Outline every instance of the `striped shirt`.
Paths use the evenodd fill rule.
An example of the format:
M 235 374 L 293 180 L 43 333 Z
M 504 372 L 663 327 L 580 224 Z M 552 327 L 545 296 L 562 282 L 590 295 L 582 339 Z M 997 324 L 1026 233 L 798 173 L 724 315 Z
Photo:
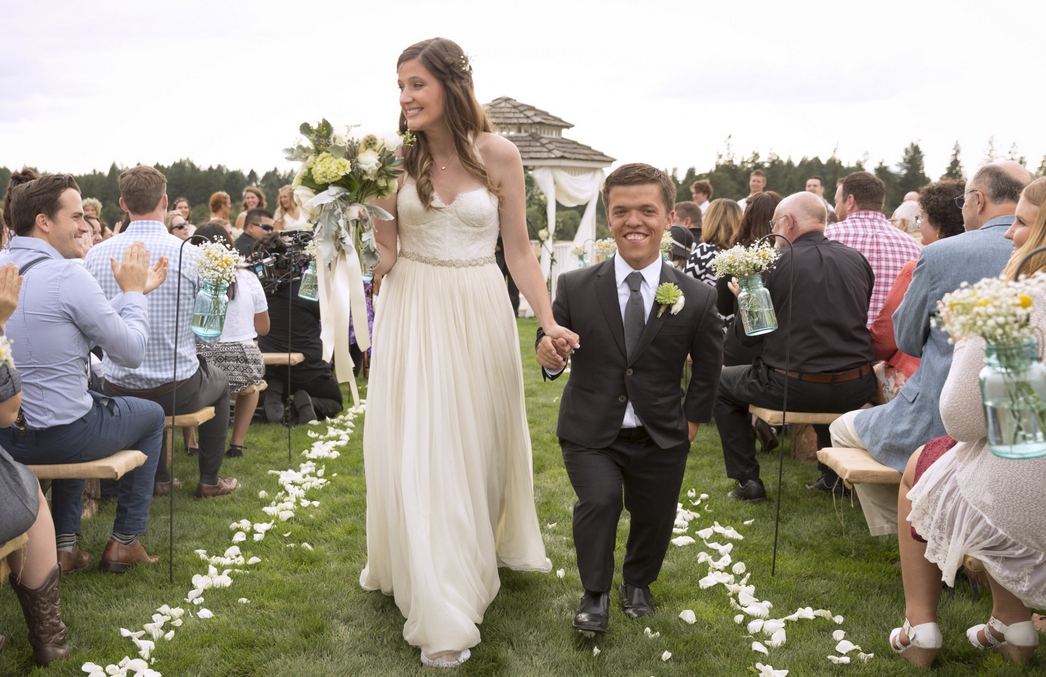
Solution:
M 892 226 L 881 212 L 866 210 L 852 213 L 844 221 L 826 227 L 825 236 L 858 250 L 865 256 L 872 268 L 875 277 L 866 326 L 870 328 L 879 315 L 895 280 L 907 262 L 920 257 L 920 247 L 910 235 Z
M 155 264 L 159 256 L 168 257 L 168 276 L 164 283 L 148 295 L 149 335 L 145 358 L 140 367 L 131 369 L 118 365 L 106 355 L 101 367 L 104 378 L 121 387 L 136 390 L 152 389 L 175 380 L 180 381 L 192 376 L 199 367 L 194 336 L 190 327 L 195 298 L 202 285 L 199 277 L 192 272 L 193 245 L 188 245 L 182 256 L 180 317 L 176 317 L 179 255 L 183 241 L 169 233 L 163 223 L 156 221 L 133 221 L 119 234 L 91 248 L 84 260 L 84 266 L 98 281 L 105 295 L 111 299 L 120 293 L 110 265 L 110 258 L 121 261 L 127 246 L 136 241 L 143 241 L 150 252 L 150 265 Z M 174 378 L 175 338 L 177 334 L 178 354 L 177 361 L 178 373 Z

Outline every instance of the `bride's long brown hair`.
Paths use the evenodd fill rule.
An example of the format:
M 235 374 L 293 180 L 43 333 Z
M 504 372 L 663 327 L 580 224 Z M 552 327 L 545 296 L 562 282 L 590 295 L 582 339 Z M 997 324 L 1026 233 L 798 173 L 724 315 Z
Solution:
M 456 153 L 466 171 L 500 200 L 500 194 L 491 184 L 488 173 L 475 151 L 472 141 L 482 132 L 493 132 L 492 127 L 484 109 L 475 97 L 471 66 L 460 46 L 446 38 L 433 38 L 416 43 L 403 51 L 398 59 L 397 68 L 408 60 L 417 59 L 439 82 L 443 89 L 444 99 L 444 118 L 453 135 Z M 404 150 L 404 163 L 406 171 L 415 181 L 419 200 L 429 209 L 439 208 L 432 204 L 434 190 L 429 172 L 433 164 L 425 133 L 417 132 L 417 141 Z M 408 132 L 407 119 L 401 110 L 399 125 L 400 132 Z

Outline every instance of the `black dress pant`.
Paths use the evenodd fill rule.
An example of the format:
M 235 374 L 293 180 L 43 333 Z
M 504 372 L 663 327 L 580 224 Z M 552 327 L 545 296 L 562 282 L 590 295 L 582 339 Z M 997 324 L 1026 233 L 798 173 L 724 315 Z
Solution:
M 634 586 L 647 586 L 656 580 L 671 539 L 679 493 L 684 475 L 689 445 L 685 443 L 670 449 L 660 448 L 642 428 L 624 429 L 608 448 L 594 450 L 560 438 L 566 472 L 578 497 L 573 514 L 573 532 L 579 573 L 585 589 L 592 592 L 610 592 L 613 583 L 614 553 L 618 523 L 623 506 L 630 512 L 630 526 L 622 572 L 622 580 Z
M 876 376 L 871 371 L 864 377 L 840 383 L 815 383 L 787 377 L 759 361 L 755 365 L 723 367 L 716 400 L 713 406 L 714 417 L 721 439 L 727 476 L 742 483 L 759 478 L 759 464 L 757 460 L 749 405 L 775 409 L 782 409 L 784 382 L 788 379 L 788 411 L 844 413 L 861 407 L 872 399 L 876 391 Z M 831 445 L 828 425 L 815 425 L 819 448 Z M 831 469 L 819 464 L 822 471 Z
M 332 370 L 328 369 L 318 376 L 308 381 L 304 382 L 294 379 L 294 372 L 291 373 L 292 381 L 287 383 L 287 368 L 280 366 L 267 366 L 265 375 L 265 379 L 268 384 L 266 392 L 272 392 L 279 393 L 282 401 L 286 402 L 295 392 L 302 390 L 309 394 L 315 412 L 319 420 L 337 417 L 343 409 L 343 399 L 340 385 L 334 376 Z
M 196 372 L 176 389 L 177 414 L 188 414 L 209 406 L 214 406 L 215 416 L 199 426 L 199 449 L 198 464 L 201 481 L 208 484 L 214 484 L 224 459 L 229 422 L 229 389 L 227 377 L 221 369 L 208 364 L 202 356 L 198 356 L 199 366 Z M 162 407 L 165 416 L 172 416 L 172 396 L 170 392 L 153 397 L 145 397 L 139 393 L 133 396 L 155 402 Z M 171 480 L 165 454 L 157 465 L 155 482 L 166 482 Z M 104 383 L 103 388 L 106 395 L 112 396 L 117 394 Z M 162 449 L 166 449 L 167 436 L 170 432 L 165 429 Z

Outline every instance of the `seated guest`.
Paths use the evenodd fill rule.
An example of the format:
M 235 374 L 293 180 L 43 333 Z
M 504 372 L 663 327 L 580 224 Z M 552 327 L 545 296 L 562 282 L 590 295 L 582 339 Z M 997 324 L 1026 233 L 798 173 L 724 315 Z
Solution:
M 675 203 L 673 225 L 679 225 L 689 230 L 695 242 L 701 239 L 703 223 L 703 212 L 697 203 L 689 201 Z
M 907 355 L 897 349 L 894 335 L 893 314 L 899 306 L 909 286 L 917 261 L 913 259 L 905 264 L 890 290 L 883 308 L 870 330 L 877 360 L 883 361 L 875 366 L 880 388 L 875 404 L 884 404 L 892 400 L 899 390 L 918 368 L 919 359 Z M 918 202 L 919 216 L 910 219 L 921 231 L 925 230 L 924 245 L 964 232 L 962 213 L 954 206 L 954 198 L 963 195 L 966 183 L 961 180 L 945 180 L 929 184 L 922 189 Z
M 780 195 L 772 190 L 751 196 L 739 223 L 731 245 L 750 246 L 771 232 L 770 221 L 782 199 Z M 734 332 L 732 327 L 727 328 L 724 339 L 724 366 L 749 366 L 760 353 L 762 344 L 745 342 L 739 338 L 744 332 L 739 325 L 740 333 Z M 738 309 L 736 297 L 728 287 L 730 280 L 725 277 L 717 280 L 717 309 L 720 315 L 734 315 L 734 324 L 740 325 L 740 321 L 736 314 Z M 764 434 L 770 429 L 760 426 Z
M 259 337 L 258 346 L 263 353 L 277 353 L 298 352 L 303 354 L 304 361 L 289 368 L 285 366 L 267 365 L 265 375 L 268 386 L 263 396 L 265 418 L 270 422 L 283 421 L 288 400 L 293 392 L 291 422 L 300 424 L 337 416 L 343 408 L 343 400 L 340 386 L 333 374 L 331 365 L 322 359 L 319 303 L 299 297 L 300 280 L 294 280 L 289 291 L 286 284 L 266 295 L 271 329 L 267 335 Z M 261 239 L 258 250 L 277 255 L 286 250 L 286 245 L 276 233 Z M 277 271 L 281 276 L 288 271 L 278 266 Z M 288 330 L 291 334 L 288 346 Z
M 1046 511 L 1037 508 L 1046 502 L 1046 457 L 1017 460 L 999 458 L 987 448 L 985 418 L 978 376 L 985 363 L 985 340 L 975 336 L 956 341 L 950 369 L 940 397 L 940 413 L 949 438 L 935 439 L 914 453 L 907 462 L 898 497 L 898 534 L 906 607 L 906 624 L 890 633 L 891 648 L 914 664 L 928 669 L 944 642 L 936 620 L 942 581 L 953 586 L 955 574 L 966 556 L 974 556 L 984 564 L 993 598 L 990 622 L 969 628 L 967 638 L 976 648 L 997 648 L 1013 662 L 1024 663 L 1031 657 L 1040 641 L 1029 608 L 1046 608 Z M 1046 210 L 1041 207 L 1046 194 L 1046 178 L 1028 185 L 1016 209 L 1031 225 L 1031 236 L 1007 267 L 1004 276 L 1012 280 L 1022 256 L 1046 240 Z M 1035 298 L 1031 317 L 1041 336 L 1046 330 L 1046 299 Z M 1046 259 L 1037 255 L 1022 268 L 1023 275 L 1046 270 Z
M 88 389 L 89 352 L 94 345 L 102 346 L 109 359 L 130 369 L 140 365 L 145 354 L 149 335 L 147 295 L 166 279 L 167 261 L 160 255 L 151 270 L 146 247 L 128 237 L 110 241 L 113 261 L 105 260 L 118 292 L 109 301 L 79 260 L 83 248 L 79 238 L 87 231 L 77 184 L 70 175 L 48 175 L 14 188 L 10 203 L 15 236 L 8 260 L 17 265 L 23 280 L 17 311 L 5 325 L 24 382 L 21 406 L 24 416 L 17 426 L 0 428 L 0 444 L 15 460 L 25 464 L 64 464 L 98 460 L 125 449 L 139 450 L 147 457 L 144 464 L 121 477 L 114 530 L 101 558 L 99 569 L 120 574 L 135 564 L 156 562 L 158 557 L 148 555 L 138 538 L 146 529 L 154 473 L 160 457 L 163 423 L 162 409 L 154 404 L 130 397 L 107 398 Z M 83 479 L 65 479 L 52 482 L 51 493 L 59 562 L 65 572 L 88 566 L 91 555 L 78 549 Z
M 172 210 L 166 214 L 164 222 L 168 232 L 182 240 L 187 239 L 196 231 L 184 218 L 178 210 Z
M 875 285 L 866 323 L 869 328 L 880 313 L 888 293 L 905 262 L 919 257 L 919 246 L 912 238 L 892 227 L 882 212 L 885 199 L 885 183 L 873 174 L 861 171 L 853 173 L 844 178 L 836 193 L 836 213 L 840 221 L 828 227 L 825 232 L 825 236 L 843 243 L 860 251 L 870 263 L 875 276 Z
M 72 651 L 66 643 L 66 629 L 61 619 L 60 583 L 62 570 L 57 561 L 54 526 L 47 503 L 36 477 L 28 468 L 14 460 L 0 446 L 0 483 L 5 489 L 0 495 L 0 545 L 25 533 L 29 539 L 27 545 L 10 553 L 2 563 L 12 572 L 9 579 L 18 597 L 29 632 L 29 640 L 36 662 L 43 666 L 68 657 Z M 13 365 L 0 362 L 0 427 L 8 427 L 15 423 L 21 403 L 21 380 Z M 10 263 L 0 268 L 0 328 L 4 325 L 17 306 L 20 286 L 17 265 Z M 5 641 L 0 634 L 0 648 Z
M 833 446 L 866 449 L 878 462 L 902 472 L 914 450 L 946 432 L 940 416 L 939 397 L 951 363 L 953 348 L 946 333 L 931 324 L 931 318 L 937 311 L 937 301 L 964 283 L 999 275 L 1009 260 L 1013 248 L 1003 236 L 1014 220 L 1014 213 L 1021 191 L 1031 180 L 1030 172 L 1015 162 L 1002 162 L 982 166 L 967 184 L 965 193 L 953 201 L 961 206 L 965 232 L 923 248 L 903 300 L 892 318 L 897 348 L 908 356 L 921 358 L 918 370 L 908 379 L 895 398 L 885 405 L 846 413 L 831 425 Z M 857 492 L 872 535 L 892 534 L 897 522 L 895 490 L 889 485 L 857 484 Z M 826 489 L 832 485 L 822 479 L 808 486 Z
M 666 231 L 671 239 L 672 246 L 669 252 L 669 264 L 682 271 L 686 265 L 690 254 L 694 244 L 693 237 L 690 230 L 679 225 L 673 225 Z
M 889 220 L 890 224 L 902 232 L 906 233 L 920 243 L 921 237 L 918 227 L 921 210 L 918 200 L 910 200 L 904 202 L 894 210 L 893 214 Z
M 244 231 L 248 212 L 253 209 L 258 208 L 265 209 L 267 206 L 267 201 L 262 191 L 258 188 L 254 186 L 247 186 L 244 190 L 241 212 L 239 213 L 235 222 L 235 230 Z
M 92 246 L 98 244 L 103 241 L 103 229 L 100 220 L 96 217 L 85 215 L 85 219 L 90 227 Z
M 684 269 L 685 273 L 711 286 L 716 286 L 719 297 L 716 306 L 726 332 L 733 317 L 734 297 L 729 291 L 724 280 L 722 285 L 717 285 L 717 278 L 710 265 L 712 261 L 719 252 L 730 247 L 733 240 L 743 213 L 737 203 L 732 200 L 720 198 L 712 202 L 703 220 L 701 239 L 695 246 Z
M 188 198 L 180 197 L 175 199 L 172 209 L 180 214 L 187 224 L 191 224 L 192 219 L 190 203 L 187 199 Z
M 236 398 L 232 433 L 226 457 L 243 457 L 246 434 L 257 405 L 260 392 L 244 394 L 240 392 L 249 386 L 263 383 L 265 368 L 263 357 L 253 340 L 258 336 L 267 334 L 270 326 L 265 294 L 256 275 L 248 270 L 239 267 L 234 281 L 227 288 L 229 302 L 223 331 L 216 344 L 197 344 L 197 352 L 205 357 L 208 363 L 222 370 L 228 378 L 230 394 Z M 224 244 L 233 250 L 233 244 L 224 227 L 216 223 L 203 225 L 198 231 L 199 235 Z
M 106 395 L 144 398 L 159 404 L 166 416 L 172 415 L 175 402 L 178 413 L 187 414 L 209 406 L 214 406 L 215 416 L 200 426 L 199 481 L 195 494 L 196 499 L 226 496 L 240 487 L 237 479 L 218 476 L 224 456 L 229 414 L 228 382 L 224 373 L 197 356 L 191 320 L 196 295 L 202 285 L 190 262 L 192 251 L 186 251 L 180 268 L 173 273 L 181 277 L 181 299 L 178 315 L 178 280 L 173 277 L 157 289 L 150 303 L 148 344 L 142 366 L 132 367 L 116 362 L 107 350 L 102 366 L 104 378 L 103 391 Z M 120 205 L 130 218 L 126 231 L 129 237 L 144 241 L 150 250 L 177 264 L 183 242 L 167 232 L 162 220 L 167 210 L 166 178 L 153 167 L 141 165 L 120 174 Z M 109 262 L 123 238 L 115 238 L 93 248 L 83 265 L 98 281 L 107 296 L 114 297 L 119 290 Z M 171 477 L 165 464 L 156 465 L 154 495 L 162 496 L 181 485 Z M 176 366 L 174 359 L 176 334 L 178 338 Z
M 803 191 L 780 201 L 773 215 L 774 230 L 793 241 L 792 255 L 785 251 L 765 278 L 780 325 L 776 332 L 753 337 L 745 336 L 741 322 L 736 320 L 731 330 L 744 345 L 759 346 L 762 355 L 750 366 L 724 366 L 713 411 L 722 444 L 728 476 L 737 482 L 729 496 L 751 502 L 766 501 L 766 493 L 759 475 L 749 405 L 781 410 L 784 381 L 788 378 L 788 404 L 791 411 L 841 412 L 864 405 L 874 395 L 876 382 L 870 364 L 873 354 L 865 320 L 874 277 L 869 264 L 859 252 L 825 237 L 826 210 L 820 197 Z M 827 426 L 815 426 L 820 443 L 827 447 Z M 796 321 L 789 328 L 788 298 L 795 303 L 790 315 Z M 787 366 L 785 357 L 789 340 L 791 348 Z M 789 281 L 794 270 L 794 289 Z M 787 243 L 779 238 L 780 246 L 787 248 Z
M 224 220 L 228 223 L 231 207 L 231 197 L 225 191 L 219 191 L 212 194 L 209 200 L 209 204 L 210 214 L 209 221 L 220 220 Z
M 243 227 L 243 233 L 235 241 L 235 249 L 244 257 L 250 256 L 257 241 L 274 230 L 272 213 L 263 207 L 251 208 L 247 213 Z

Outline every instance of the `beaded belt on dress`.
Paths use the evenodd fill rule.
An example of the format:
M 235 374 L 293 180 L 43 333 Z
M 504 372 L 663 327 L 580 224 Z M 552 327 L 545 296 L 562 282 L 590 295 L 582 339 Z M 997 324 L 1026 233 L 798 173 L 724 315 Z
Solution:
M 496 260 L 494 255 L 469 259 L 443 260 L 421 255 L 407 250 L 401 250 L 398 254 L 399 257 L 405 258 L 417 262 L 437 266 L 463 268 L 491 264 L 495 264 Z

